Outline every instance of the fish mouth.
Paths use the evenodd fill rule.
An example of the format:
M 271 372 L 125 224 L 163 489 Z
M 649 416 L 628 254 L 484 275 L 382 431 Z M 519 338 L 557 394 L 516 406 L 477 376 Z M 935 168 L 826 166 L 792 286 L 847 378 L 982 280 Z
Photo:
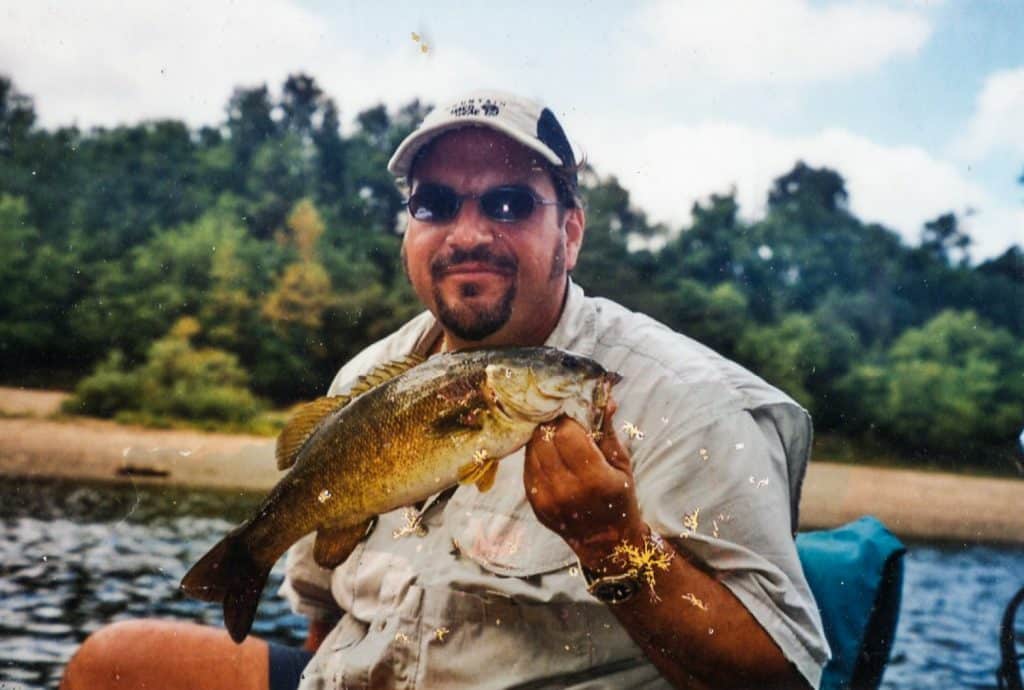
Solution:
M 613 387 L 623 379 L 622 375 L 613 371 L 609 371 L 604 374 L 600 382 L 594 388 L 592 417 L 591 422 L 593 430 L 598 430 L 603 426 L 605 413 L 611 397 L 611 391 Z

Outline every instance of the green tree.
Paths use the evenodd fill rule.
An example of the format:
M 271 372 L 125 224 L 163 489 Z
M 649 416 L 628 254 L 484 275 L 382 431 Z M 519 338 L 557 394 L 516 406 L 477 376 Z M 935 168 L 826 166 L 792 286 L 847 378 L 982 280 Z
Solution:
M 740 359 L 763 377 L 789 394 L 815 414 L 828 411 L 822 409 L 830 383 L 848 370 L 859 343 L 854 332 L 841 323 L 827 321 L 820 317 L 794 313 L 786 316 L 779 324 L 754 328 L 746 331 L 737 346 L 737 352 Z
M 317 257 L 317 244 L 325 229 L 322 219 L 311 200 L 305 198 L 291 211 L 285 232 L 280 234 L 278 241 L 295 249 L 298 259 L 284 267 L 275 280 L 273 288 L 262 302 L 261 311 L 272 327 L 276 344 L 266 343 L 277 353 L 276 362 L 277 370 L 271 379 L 260 381 L 275 394 L 281 394 L 286 387 L 302 390 L 306 395 L 321 382 L 328 355 L 323 336 L 324 316 L 335 300 L 329 275 Z M 259 370 L 261 376 L 268 372 Z
M 4 287 L 0 295 L 0 373 L 5 379 L 15 381 L 20 377 L 35 378 L 37 372 L 47 379 L 46 371 L 59 377 L 77 357 L 75 353 L 76 346 L 64 325 L 64 316 L 75 287 L 77 269 L 75 254 L 69 251 L 62 252 L 42 241 L 40 231 L 30 223 L 27 203 L 22 198 L 0 195 L 0 282 Z
M 925 223 L 922 233 L 920 246 L 921 250 L 932 255 L 936 260 L 944 264 L 952 264 L 967 265 L 969 259 L 968 248 L 971 243 L 971 238 L 960 229 L 960 224 L 954 213 L 945 213 L 933 220 Z
M 684 278 L 679 280 L 673 289 L 661 289 L 642 310 L 674 329 L 691 337 L 729 357 L 735 356 L 737 344 L 751 324 L 747 311 L 747 299 L 734 283 L 724 282 L 710 288 L 694 280 Z
M 124 350 L 128 361 L 139 361 L 151 343 L 167 330 L 168 324 L 187 314 L 201 314 L 214 286 L 213 272 L 214 258 L 220 250 L 235 252 L 244 250 L 245 228 L 239 224 L 233 206 L 226 204 L 210 210 L 196 221 L 163 231 L 114 260 L 98 262 L 91 267 L 93 281 L 89 294 L 76 303 L 70 314 L 70 325 L 79 347 L 94 353 L 97 359 L 111 348 Z M 272 243 L 267 243 L 261 249 L 258 262 L 275 271 L 286 252 Z M 270 282 L 265 279 L 249 289 L 251 295 Z
M 645 214 L 632 204 L 629 193 L 614 176 L 602 179 L 593 170 L 585 169 L 581 178 L 583 183 L 582 194 L 587 214 L 587 229 L 581 254 L 573 276 L 589 293 L 608 297 L 634 309 L 651 310 L 653 297 L 658 293 L 653 284 L 659 268 L 652 254 L 646 251 L 629 252 L 629 241 L 647 241 L 662 232 L 662 228 L 650 225 Z
M 676 241 L 666 247 L 659 257 L 666 273 L 679 273 L 708 285 L 735 279 L 736 258 L 746 253 L 744 236 L 747 228 L 738 218 L 739 207 L 733 191 L 726 195 L 712 194 L 705 203 L 696 202 L 691 209 L 692 223 L 680 233 Z
M 265 143 L 276 136 L 278 129 L 273 117 L 273 106 L 267 86 L 265 84 L 255 88 L 236 88 L 227 105 L 227 120 L 226 124 L 234 166 L 237 173 L 232 188 L 236 193 L 242 195 L 245 191 L 245 175 L 257 150 Z
M 263 404 L 247 390 L 248 375 L 233 354 L 211 348 L 195 348 L 191 341 L 201 330 L 199 321 L 191 317 L 184 317 L 175 323 L 167 335 L 152 344 L 142 365 L 134 369 L 128 368 L 117 350 L 93 374 L 80 382 L 74 394 L 64 405 L 65 411 L 103 416 L 118 416 L 166 423 L 178 420 L 233 422 L 241 424 L 253 420 L 263 409 Z
M 1001 327 L 1006 328 L 1019 338 L 1024 338 L 1024 251 L 1018 246 L 1011 246 L 998 257 L 985 261 L 971 271 L 970 280 L 965 282 L 962 293 L 957 296 L 957 305 L 964 309 L 973 308 L 985 319 Z
M 41 323 L 35 311 L 40 306 L 40 300 L 36 293 L 41 286 L 35 280 L 26 280 L 33 272 L 33 255 L 38 248 L 40 231 L 28 224 L 26 203 L 23 199 L 0 194 L 0 284 L 5 286 L 0 293 L 0 348 L 6 358 L 22 353 L 31 348 L 45 346 L 48 339 L 55 335 L 45 322 Z
M 860 418 L 910 450 L 927 450 L 962 454 L 1007 443 L 1018 430 L 1024 411 L 1024 346 L 1006 330 L 994 328 L 971 312 L 945 311 L 920 328 L 906 330 L 878 363 L 856 367 L 842 384 L 851 397 L 860 401 Z M 987 458 L 982 454 L 972 458 L 978 464 L 984 464 Z

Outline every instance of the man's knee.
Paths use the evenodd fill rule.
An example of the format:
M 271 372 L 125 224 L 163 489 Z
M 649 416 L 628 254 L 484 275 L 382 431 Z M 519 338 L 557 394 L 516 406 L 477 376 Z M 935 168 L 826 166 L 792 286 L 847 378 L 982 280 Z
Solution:
M 121 672 L 121 666 L 127 661 L 124 653 L 126 642 L 135 636 L 149 623 L 145 621 L 123 621 L 108 625 L 92 634 L 85 640 L 66 666 L 60 688 L 64 690 L 82 690 L 107 687 L 117 680 Z
M 115 623 L 101 629 L 88 637 L 66 667 L 61 690 L 88 690 L 92 688 L 193 688 L 201 686 L 211 688 L 266 688 L 268 675 L 267 642 L 251 637 L 237 646 L 223 630 L 181 621 L 134 620 Z

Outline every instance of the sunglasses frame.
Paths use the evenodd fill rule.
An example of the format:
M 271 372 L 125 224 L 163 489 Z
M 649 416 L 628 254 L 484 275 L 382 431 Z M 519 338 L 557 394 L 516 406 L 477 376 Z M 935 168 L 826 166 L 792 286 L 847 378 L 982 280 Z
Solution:
M 521 184 L 509 184 L 499 185 L 489 188 L 478 194 L 469 193 L 461 194 L 450 186 L 437 183 L 423 183 L 407 198 L 402 201 L 411 218 L 423 223 L 434 224 L 443 224 L 452 222 L 458 217 L 464 201 L 472 199 L 477 201 L 479 210 L 484 216 L 493 221 L 505 224 L 513 224 L 525 221 L 531 217 L 539 206 L 562 205 L 559 200 L 547 200 L 540 196 L 537 192 L 527 185 Z M 416 197 L 424 187 L 433 188 L 450 192 L 456 202 L 453 211 L 450 217 L 438 219 L 427 219 L 417 218 L 412 210 L 411 205 Z M 530 198 L 534 205 L 526 215 L 521 218 L 512 218 L 508 219 L 497 217 L 487 212 L 482 202 L 483 198 L 494 192 L 511 191 L 524 193 Z

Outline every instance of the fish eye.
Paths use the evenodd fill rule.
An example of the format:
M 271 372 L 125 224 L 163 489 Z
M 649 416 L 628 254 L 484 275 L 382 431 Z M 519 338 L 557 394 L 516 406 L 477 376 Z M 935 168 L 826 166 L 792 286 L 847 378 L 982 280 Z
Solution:
M 563 365 L 568 369 L 574 371 L 579 371 L 583 369 L 584 365 L 580 358 L 567 354 L 563 356 L 562 361 Z

